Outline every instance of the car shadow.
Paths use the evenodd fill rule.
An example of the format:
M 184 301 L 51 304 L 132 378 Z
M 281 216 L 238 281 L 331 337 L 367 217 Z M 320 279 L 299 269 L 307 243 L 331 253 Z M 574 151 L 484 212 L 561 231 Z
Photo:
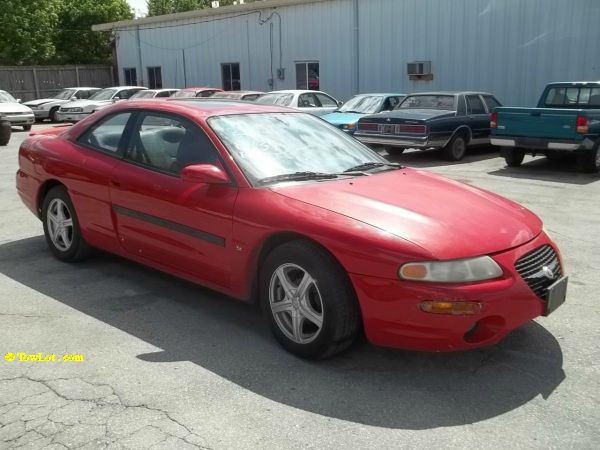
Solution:
M 555 160 L 551 160 L 545 157 L 538 157 L 533 160 L 526 156 L 525 162 L 520 167 L 511 167 L 505 166 L 502 168 L 488 173 L 488 175 L 516 178 L 555 182 L 582 185 L 589 184 L 600 180 L 600 175 L 591 173 L 582 173 L 577 166 L 575 158 L 566 158 Z
M 547 399 L 564 379 L 562 352 L 557 340 L 540 324 L 532 322 L 515 331 L 498 345 L 484 349 L 457 353 L 422 353 L 382 349 L 360 342 L 349 351 L 327 361 L 306 361 L 292 356 L 278 346 L 266 328 L 257 308 L 111 255 L 100 253 L 87 261 L 76 264 L 66 264 L 55 260 L 47 249 L 42 235 L 0 245 L 0 272 L 13 280 L 162 349 L 162 351 L 138 355 L 140 359 L 150 362 L 190 361 L 256 394 L 286 405 L 316 414 L 362 424 L 397 429 L 423 429 L 470 424 L 506 413 L 523 405 L 539 395 Z
M 417 168 L 438 167 L 458 165 L 491 159 L 500 157 L 498 150 L 492 146 L 476 146 L 468 149 L 464 159 L 457 161 L 448 161 L 443 158 L 439 150 L 428 150 L 408 149 L 401 155 L 389 155 L 383 150 L 377 151 L 389 161 L 397 162 L 407 166 Z

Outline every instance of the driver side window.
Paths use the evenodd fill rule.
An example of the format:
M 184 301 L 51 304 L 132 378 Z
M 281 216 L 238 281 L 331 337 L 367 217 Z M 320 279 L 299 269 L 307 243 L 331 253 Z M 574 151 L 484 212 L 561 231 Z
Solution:
M 125 112 L 110 116 L 84 133 L 77 141 L 78 142 L 88 147 L 91 147 L 105 153 L 116 155 L 119 153 L 119 146 L 126 126 L 131 116 L 131 112 Z

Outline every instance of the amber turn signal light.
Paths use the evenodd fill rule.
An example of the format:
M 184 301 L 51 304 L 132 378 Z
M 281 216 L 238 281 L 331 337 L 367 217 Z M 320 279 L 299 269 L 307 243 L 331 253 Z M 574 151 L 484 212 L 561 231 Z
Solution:
M 482 309 L 482 304 L 478 302 L 469 302 L 447 301 L 425 301 L 420 304 L 421 310 L 428 313 L 438 314 L 459 315 L 471 315 L 478 314 Z

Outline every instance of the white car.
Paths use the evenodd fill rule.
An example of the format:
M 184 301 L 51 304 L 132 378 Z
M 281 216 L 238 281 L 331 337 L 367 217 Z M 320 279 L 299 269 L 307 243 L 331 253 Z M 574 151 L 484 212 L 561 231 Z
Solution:
M 267 104 L 291 107 L 317 116 L 321 116 L 332 112 L 343 104 L 324 92 L 308 90 L 281 90 L 279 91 L 273 91 L 265 94 L 256 100 L 256 103 Z
M 162 98 L 166 98 L 171 96 L 175 93 L 179 91 L 179 89 L 149 89 L 142 91 L 138 92 L 131 97 L 130 100 L 139 99 Z
M 57 117 L 58 121 L 72 122 L 76 122 L 83 119 L 102 107 L 120 100 L 128 99 L 136 93 L 147 88 L 138 86 L 121 86 L 103 89 L 97 92 L 86 100 L 78 100 L 61 105 L 57 113 Z
M 67 88 L 62 90 L 52 97 L 34 100 L 22 103 L 32 109 L 36 120 L 41 121 L 39 120 L 50 119 L 53 123 L 58 120 L 56 115 L 61 105 L 70 101 L 80 100 L 84 100 L 101 90 L 100 88 L 82 87 L 77 88 Z
M 34 113 L 29 107 L 22 104 L 10 94 L 6 91 L 0 90 L 0 114 L 2 117 L 10 122 L 11 126 L 22 126 L 24 130 L 29 131 L 35 121 Z

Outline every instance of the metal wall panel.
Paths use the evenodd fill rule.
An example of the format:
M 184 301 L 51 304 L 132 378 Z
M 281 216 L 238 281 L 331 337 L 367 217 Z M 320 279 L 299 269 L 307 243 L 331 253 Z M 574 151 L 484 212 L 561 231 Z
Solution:
M 286 70 L 286 80 L 278 80 L 275 72 L 273 89 L 267 83 L 271 76 L 271 59 L 274 73 L 279 65 L 279 19 L 276 15 L 262 26 L 258 19 L 266 19 L 273 10 L 203 17 L 192 20 L 163 22 L 141 27 L 139 54 L 135 28 L 118 30 L 118 47 L 119 75 L 123 83 L 123 67 L 138 67 L 138 82 L 147 84 L 147 66 L 161 66 L 164 86 L 221 85 L 221 63 L 240 62 L 242 89 L 264 90 L 295 88 L 295 61 L 316 60 L 320 62 L 320 88 L 343 100 L 357 92 L 357 71 L 360 92 L 390 91 L 411 92 L 429 90 L 481 90 L 495 92 L 503 103 L 514 105 L 533 105 L 545 84 L 550 81 L 600 79 L 600 54 L 595 47 L 600 40 L 600 0 L 358 0 L 358 53 L 355 43 L 355 0 L 325 0 L 317 3 L 276 8 L 281 20 L 282 65 Z M 432 61 L 433 81 L 409 81 L 406 64 L 414 60 Z M 272 59 L 270 41 L 271 26 L 273 32 Z

